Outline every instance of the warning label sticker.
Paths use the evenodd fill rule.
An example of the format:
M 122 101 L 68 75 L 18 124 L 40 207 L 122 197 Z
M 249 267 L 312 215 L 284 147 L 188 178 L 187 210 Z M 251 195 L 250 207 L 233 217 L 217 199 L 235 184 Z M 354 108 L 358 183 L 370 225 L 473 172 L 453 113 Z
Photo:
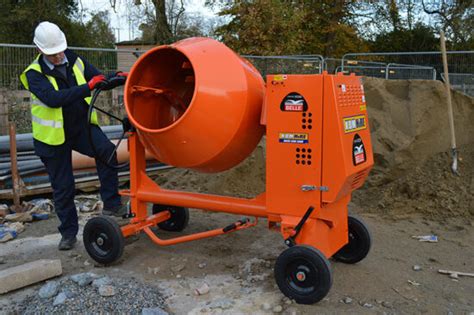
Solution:
M 273 81 L 279 82 L 283 81 L 287 79 L 287 75 L 274 75 L 273 77 Z
M 343 118 L 344 131 L 347 133 L 353 132 L 361 130 L 366 129 L 366 120 L 364 115 L 356 115 L 358 116 L 354 116 Z
M 282 143 L 294 143 L 299 144 L 308 143 L 309 141 L 309 135 L 306 133 L 279 133 L 279 142 Z
M 366 161 L 366 154 L 363 142 L 361 138 L 357 133 L 354 137 L 353 142 L 353 165 L 357 165 Z

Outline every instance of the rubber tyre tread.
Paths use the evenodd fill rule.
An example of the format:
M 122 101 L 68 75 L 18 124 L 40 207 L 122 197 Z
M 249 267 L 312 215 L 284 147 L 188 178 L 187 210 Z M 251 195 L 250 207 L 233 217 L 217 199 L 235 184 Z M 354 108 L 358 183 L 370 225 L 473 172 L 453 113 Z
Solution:
M 160 229 L 167 231 L 174 232 L 180 232 L 184 230 L 187 226 L 189 221 L 189 212 L 188 208 L 173 206 L 164 205 L 158 204 L 154 204 L 152 209 L 152 213 L 155 214 L 164 211 L 169 210 L 171 207 L 177 210 L 178 217 L 173 217 L 173 213 L 171 218 L 166 221 L 162 222 L 157 225 Z M 169 224 L 174 220 L 176 220 L 174 226 Z
M 84 228 L 83 235 L 83 240 L 84 246 L 90 257 L 97 262 L 105 265 L 110 264 L 118 260 L 122 256 L 125 244 L 125 240 L 119 225 L 114 219 L 107 216 L 99 216 L 91 219 L 87 222 Z M 105 230 L 106 234 L 112 239 L 112 248 L 110 252 L 105 256 L 99 255 L 92 246 L 89 238 L 91 237 L 93 232 L 99 228 Z
M 320 301 L 328 294 L 332 285 L 333 279 L 331 266 L 328 260 L 320 251 L 313 247 L 308 245 L 297 245 L 286 249 L 280 254 L 275 263 L 274 276 L 277 284 L 280 290 L 284 295 L 300 304 L 313 304 Z M 285 270 L 287 264 L 297 257 L 304 257 L 304 258 L 312 261 L 318 269 L 321 275 L 322 280 L 317 289 L 310 294 L 300 294 L 288 285 Z
M 366 223 L 362 219 L 357 216 L 349 214 L 348 219 L 348 227 L 349 233 L 356 233 L 359 238 L 359 243 L 356 249 L 356 252 L 349 252 L 350 246 L 350 242 L 343 247 L 337 252 L 333 256 L 334 259 L 340 262 L 348 264 L 353 264 L 357 263 L 365 258 L 368 254 L 371 248 L 372 243 L 372 239 L 370 231 Z

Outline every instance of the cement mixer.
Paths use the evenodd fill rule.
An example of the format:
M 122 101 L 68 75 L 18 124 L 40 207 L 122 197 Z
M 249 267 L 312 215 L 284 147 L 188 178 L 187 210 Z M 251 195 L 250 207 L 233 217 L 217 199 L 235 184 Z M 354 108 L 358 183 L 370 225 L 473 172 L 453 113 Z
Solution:
M 315 75 L 268 75 L 265 82 L 254 66 L 221 43 L 208 38 L 190 38 L 171 45 L 155 47 L 141 56 L 132 68 L 125 85 L 125 105 L 129 123 L 124 124 L 127 132 L 130 157 L 130 188 L 120 193 L 130 199 L 130 223 L 120 226 L 109 217 L 95 217 L 88 221 L 84 229 L 84 245 L 89 255 L 96 261 L 103 264 L 111 264 L 120 258 L 124 249 L 124 238 L 144 232 L 156 245 L 165 246 L 217 236 L 256 226 L 259 218 L 265 218 L 270 229 L 280 232 L 288 248 L 277 257 L 274 270 L 275 280 L 283 294 L 299 303 L 312 304 L 325 298 L 332 284 L 332 271 L 328 259 L 332 258 L 343 263 L 354 264 L 365 258 L 371 248 L 371 237 L 365 222 L 349 213 L 347 207 L 353 191 L 363 185 L 373 164 L 373 155 L 363 86 L 359 77 L 352 75 L 330 75 L 326 73 Z M 146 175 L 145 168 L 145 149 L 158 160 L 173 166 L 213 173 L 229 169 L 243 161 L 256 147 L 264 134 L 266 138 L 266 192 L 249 199 L 163 189 Z M 222 212 L 253 217 L 242 219 L 222 228 L 166 239 L 159 238 L 160 230 L 179 232 L 186 228 L 189 218 L 188 208 Z

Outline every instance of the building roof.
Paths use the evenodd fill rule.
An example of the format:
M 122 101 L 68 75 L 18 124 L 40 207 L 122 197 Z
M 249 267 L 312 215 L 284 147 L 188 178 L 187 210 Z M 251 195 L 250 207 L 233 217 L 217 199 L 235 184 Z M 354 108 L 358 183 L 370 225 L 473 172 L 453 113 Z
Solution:
M 136 40 L 130 40 L 126 41 L 123 41 L 116 43 L 116 46 L 131 46 L 144 45 L 148 46 L 152 45 L 156 45 L 156 44 L 150 41 Z

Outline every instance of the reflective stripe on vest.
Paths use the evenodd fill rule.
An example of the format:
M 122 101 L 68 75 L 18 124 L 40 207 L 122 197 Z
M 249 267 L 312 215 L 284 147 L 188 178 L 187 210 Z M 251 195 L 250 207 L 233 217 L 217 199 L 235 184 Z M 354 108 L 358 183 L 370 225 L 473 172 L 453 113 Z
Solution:
M 63 122 L 62 108 L 53 108 L 42 102 L 31 92 L 31 104 L 32 124 L 33 138 L 50 145 L 59 145 L 65 142 L 65 138 Z M 84 74 L 84 63 L 78 56 L 75 63 L 73 66 L 73 71 L 77 85 L 81 85 L 87 83 Z M 20 76 L 20 79 L 25 88 L 29 90 L 29 86 L 26 75 L 29 70 L 34 70 L 42 73 L 40 64 L 39 63 L 39 54 L 35 59 L 23 72 Z M 59 90 L 57 82 L 55 78 L 49 75 L 45 75 L 56 91 Z M 98 125 L 97 114 L 95 110 L 92 112 L 91 123 Z M 91 100 L 91 96 L 84 99 L 89 105 Z

